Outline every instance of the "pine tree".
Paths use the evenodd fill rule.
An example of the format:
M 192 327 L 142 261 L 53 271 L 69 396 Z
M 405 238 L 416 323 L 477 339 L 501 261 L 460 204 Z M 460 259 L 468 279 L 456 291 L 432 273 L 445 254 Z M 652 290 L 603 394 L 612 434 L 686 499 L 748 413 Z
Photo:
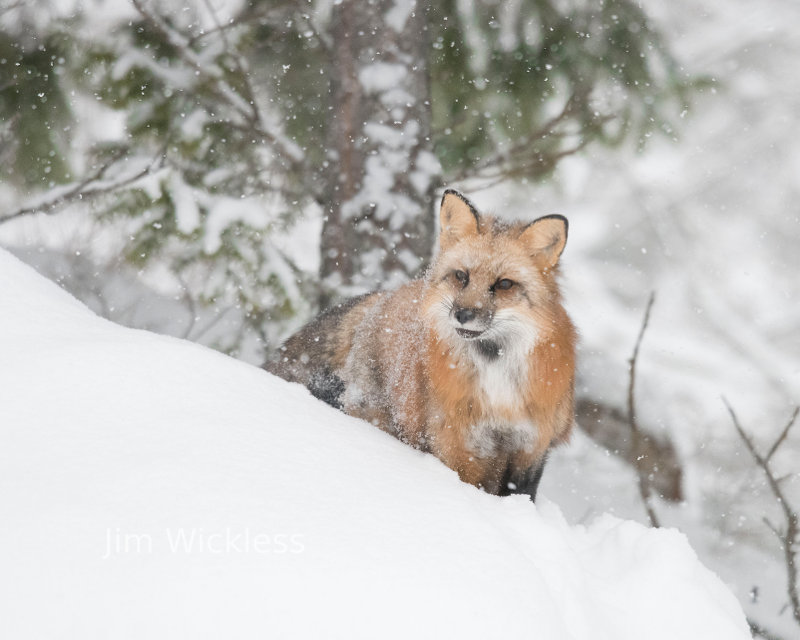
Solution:
M 117 13 L 116 23 L 98 25 L 98 12 L 43 18 L 50 4 L 13 4 L 0 15 L 0 112 L 4 126 L 4 177 L 23 191 L 57 189 L 21 211 L 55 210 L 76 195 L 95 199 L 95 215 L 127 233 L 127 257 L 137 265 L 167 265 L 198 302 L 239 306 L 267 343 L 311 310 L 316 302 L 392 284 L 416 274 L 429 260 L 434 234 L 434 192 L 444 184 L 459 181 L 535 180 L 549 176 L 560 159 L 594 143 L 638 142 L 655 130 L 670 130 L 668 113 L 682 111 L 690 86 L 638 4 L 632 1 L 478 0 L 418 3 L 413 0 L 250 2 L 234 12 L 209 0 L 166 2 L 132 0 L 128 13 Z M 323 215 L 319 279 L 302 272 L 282 245 L 298 215 L 313 210 Z M 81 137 L 71 105 L 78 97 L 125 116 L 125 134 L 74 150 Z

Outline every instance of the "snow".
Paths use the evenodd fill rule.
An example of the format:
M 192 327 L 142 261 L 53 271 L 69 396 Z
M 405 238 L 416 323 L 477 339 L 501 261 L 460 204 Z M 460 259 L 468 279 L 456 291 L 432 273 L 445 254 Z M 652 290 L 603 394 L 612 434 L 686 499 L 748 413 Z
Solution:
M 629 359 L 647 297 L 654 288 L 658 296 L 639 362 L 638 404 L 645 427 L 674 439 L 684 470 L 686 503 L 656 503 L 661 520 L 686 532 L 701 558 L 731 585 L 748 614 L 782 637 L 793 637 L 798 631 L 786 609 L 786 579 L 781 550 L 762 519 L 777 508 L 741 445 L 718 397 L 726 395 L 760 444 L 768 444 L 800 397 L 800 342 L 796 338 L 800 296 L 797 251 L 799 236 L 797 171 L 800 167 L 797 80 L 799 5 L 781 0 L 760 3 L 680 0 L 675 3 L 644 2 L 644 7 L 688 71 L 715 77 L 714 87 L 695 93 L 688 110 L 673 114 L 678 139 L 653 137 L 641 155 L 624 148 L 607 152 L 591 146 L 582 156 L 564 159 L 553 182 L 480 191 L 458 184 L 483 210 L 528 218 L 557 211 L 571 218 L 570 240 L 564 258 L 564 287 L 569 309 L 582 333 L 579 389 L 624 407 Z M 208 308 L 187 305 L 182 289 L 186 283 L 159 262 L 140 272 L 119 260 L 124 225 L 98 225 L 82 204 L 53 216 L 28 216 L 0 226 L 0 241 L 106 316 L 122 323 L 192 338 L 224 350 L 239 338 L 248 343 L 236 353 L 252 363 L 263 359 L 262 337 L 241 327 L 247 309 L 220 297 Z M 578 432 L 572 445 L 554 454 L 542 484 L 542 494 L 556 501 L 569 520 L 582 522 L 606 510 L 621 517 L 645 519 L 632 470 Z M 69 18 L 80 6 L 91 9 L 90 34 L 114 38 L 119 19 L 139 19 L 131 3 L 61 0 L 55 3 L 23 3 L 0 19 L 13 19 L 22 10 L 31 17 L 31 35 L 42 20 Z M 84 165 L 91 142 L 125 137 L 123 120 L 104 103 L 78 93 L 69 100 L 79 123 L 72 129 L 76 177 L 93 169 Z M 318 240 L 323 208 L 316 208 L 300 227 L 272 231 L 269 240 L 309 274 L 318 272 Z M 535 21 L 517 25 L 520 3 L 515 0 L 497 6 L 498 40 L 510 50 L 521 37 L 534 46 L 540 37 Z M 373 188 L 357 205 L 406 206 L 385 199 L 385 187 L 406 150 L 402 146 L 374 162 Z M 179 24 L 211 29 L 215 21 L 202 2 L 198 13 L 170 3 L 157 5 Z M 441 170 L 434 156 L 425 165 L 417 155 L 418 173 L 400 172 L 420 194 Z M 794 429 L 775 460 L 781 475 L 796 471 L 800 441 Z M 253 216 L 234 215 L 228 228 L 264 221 L 254 211 L 278 212 L 287 207 L 252 198 Z M 169 184 L 166 168 L 137 182 L 155 200 Z M 322 31 L 333 0 L 309 4 L 309 21 Z M 42 200 L 0 184 L 0 191 L 11 208 Z M 180 131 L 193 138 L 208 115 L 196 110 L 180 122 Z M 388 111 L 409 91 L 392 86 L 377 96 Z M 456 19 L 470 24 L 476 17 L 474 2 L 458 2 Z M 212 222 L 209 247 L 217 246 L 227 223 L 224 216 Z M 219 5 L 223 24 L 242 7 L 238 1 Z M 368 286 L 375 286 L 377 253 L 367 259 Z M 212 187 L 231 167 L 209 171 L 204 183 Z M 785 482 L 795 505 L 800 497 L 800 479 Z M 411 1 L 397 0 L 387 15 L 400 17 Z M 476 60 L 485 64 L 486 43 L 477 42 Z M 597 97 L 614 105 L 620 94 L 600 92 Z M 121 58 L 120 74 L 139 63 Z M 276 257 L 275 263 L 287 279 L 286 264 Z M 403 263 L 414 264 L 415 256 L 401 253 Z M 393 114 L 377 123 L 403 120 Z M 179 84 L 195 81 L 184 73 Z
M 175 171 L 170 171 L 169 182 L 169 192 L 174 204 L 177 230 L 184 234 L 190 234 L 196 230 L 200 225 L 200 211 L 196 200 L 190 186 L 183 181 L 179 172 Z
M 403 32 L 408 19 L 413 12 L 416 6 L 416 0 L 395 0 L 394 6 L 386 12 L 385 17 L 386 24 L 399 34 Z
M 394 88 L 402 84 L 407 74 L 407 70 L 404 65 L 397 63 L 390 63 L 378 61 L 364 66 L 358 71 L 359 82 L 366 92 L 371 93 L 381 93 Z
M 128 73 L 137 68 L 147 69 L 157 77 L 163 80 L 166 85 L 178 90 L 188 90 L 196 83 L 196 79 L 184 73 L 179 69 L 174 69 L 163 63 L 155 60 L 150 56 L 145 55 L 141 50 L 131 48 L 126 50 L 113 64 L 111 78 L 118 81 L 123 79 Z
M 465 484 L 434 458 L 410 448 L 365 423 L 345 416 L 312 399 L 304 389 L 193 343 L 121 327 L 97 317 L 70 296 L 4 251 L 0 251 L 0 340 L 3 419 L 0 423 L 0 567 L 0 625 L 3 637 L 160 638 L 179 637 L 408 638 L 525 636 L 573 639 L 750 638 L 741 609 L 727 588 L 698 561 L 683 535 L 675 530 L 656 530 L 606 515 L 587 526 L 568 526 L 556 505 L 544 500 L 536 507 L 522 497 L 496 498 Z
M 236 223 L 242 223 L 255 228 L 264 228 L 270 221 L 270 216 L 265 209 L 261 207 L 258 198 L 245 198 L 239 199 L 223 196 L 218 196 L 210 200 L 209 205 L 210 209 L 205 222 L 205 232 L 203 236 L 203 248 L 206 254 L 211 255 L 220 250 L 222 246 L 222 234 Z

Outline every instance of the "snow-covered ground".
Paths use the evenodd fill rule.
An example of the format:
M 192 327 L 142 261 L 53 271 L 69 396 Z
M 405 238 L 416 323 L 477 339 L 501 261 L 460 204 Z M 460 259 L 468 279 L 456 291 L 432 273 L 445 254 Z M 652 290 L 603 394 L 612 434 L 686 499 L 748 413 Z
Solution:
M 521 637 L 625 640 L 689 638 L 731 640 L 749 637 L 741 608 L 721 581 L 701 565 L 682 534 L 604 516 L 585 526 L 568 526 L 556 505 L 544 500 L 536 508 L 523 497 L 496 498 L 463 483 L 434 457 L 415 451 L 365 423 L 345 416 L 310 397 L 304 389 L 194 343 L 121 327 L 93 315 L 88 309 L 6 252 L 0 250 L 0 337 L 2 401 L 0 427 L 0 633 L 5 638 L 126 638 L 225 637 L 366 638 Z
M 688 71 L 714 77 L 713 86 L 695 97 L 693 109 L 677 117 L 675 139 L 653 137 L 643 153 L 589 149 L 586 155 L 564 160 L 552 184 L 474 192 L 459 184 L 484 210 L 531 216 L 560 211 L 571 219 L 570 238 L 563 261 L 568 306 L 582 333 L 580 385 L 622 407 L 627 386 L 627 365 L 649 291 L 656 290 L 657 300 L 639 359 L 638 396 L 642 422 L 674 439 L 684 468 L 686 501 L 680 505 L 656 504 L 661 520 L 684 531 L 703 561 L 722 577 L 751 616 L 788 639 L 798 632 L 786 608 L 786 577 L 780 550 L 762 518 L 776 512 L 761 473 L 750 463 L 719 398 L 726 395 L 759 443 L 769 444 L 800 400 L 800 318 L 799 199 L 800 99 L 800 8 L 793 0 L 678 0 L 666 4 L 648 0 L 643 7 L 666 32 L 667 40 Z M 110 232 L 88 224 L 80 209 L 42 220 L 31 218 L 0 227 L 0 241 L 104 315 L 126 324 L 183 336 L 221 348 L 242 326 L 236 309 L 194 310 L 185 304 L 177 281 L 165 273 L 140 273 L 109 258 L 119 245 Z M 542 495 L 557 504 L 570 523 L 587 523 L 603 512 L 645 521 L 632 469 L 579 433 L 552 459 L 542 485 Z M 181 567 L 173 553 L 163 553 L 165 520 L 151 519 L 99 522 L 101 547 L 108 527 L 133 535 L 152 527 L 154 554 L 124 556 L 123 562 Z M 313 273 L 318 220 L 308 220 L 287 249 Z M 149 373 L 150 386 L 140 389 L 131 411 L 144 411 L 150 395 L 155 408 L 165 393 L 179 399 L 186 391 L 183 377 L 168 390 Z M 95 353 L 107 335 L 128 335 L 76 311 L 84 320 L 81 353 Z M 364 426 L 303 402 L 303 410 L 317 416 L 305 432 L 326 425 L 361 434 Z M 780 474 L 796 474 L 800 458 L 800 427 L 795 428 L 775 461 Z M 292 393 L 243 366 L 250 381 L 269 402 L 288 403 Z M 67 328 L 45 318 L 7 317 L 5 298 L 0 323 L 45 323 L 54 343 L 62 345 Z M 174 406 L 161 417 L 156 410 L 137 423 L 151 429 L 176 423 Z M 99 411 L 102 392 L 74 408 L 53 402 L 58 414 Z M 561 526 L 550 507 L 525 515 L 547 529 Z M 76 355 L 71 362 L 52 359 L 48 366 L 65 386 L 74 378 L 56 366 L 78 366 Z M 2 374 L 15 382 L 2 387 L 14 401 L 21 378 L 5 365 L 5 341 Z M 414 591 L 412 611 L 429 610 L 439 599 Z M 88 578 L 109 564 L 75 562 L 75 572 Z M 261 356 L 257 335 L 239 355 L 255 363 Z M 230 397 L 216 423 L 239 424 Z M 292 477 L 325 492 L 328 480 L 319 472 L 308 478 Z M 800 505 L 800 478 L 795 475 L 785 481 L 785 489 Z M 215 374 L 216 386 L 203 396 L 203 419 L 211 396 L 228 388 Z M 228 452 L 246 461 L 255 455 L 257 440 L 246 440 L 246 453 Z M 457 513 L 467 529 L 483 506 Z M 279 520 L 265 531 L 291 534 L 294 530 Z M 420 463 L 413 452 L 402 451 L 404 469 Z M 460 486 L 470 502 L 497 504 Z M 175 349 L 175 341 L 160 340 L 158 351 Z M 383 436 L 368 431 L 362 437 L 383 443 Z M 229 371 L 235 364 L 219 357 L 221 370 Z M 202 524 L 217 533 L 221 520 Z M 482 591 L 498 591 L 487 577 Z M 567 541 L 580 529 L 563 529 Z M 118 456 L 114 468 L 129 469 Z M 362 606 L 342 607 L 366 615 Z M 92 523 L 85 538 L 98 535 Z M 194 586 L 186 596 L 200 599 Z M 283 428 L 281 439 L 295 436 Z M 15 487 L 30 475 L 14 478 Z M 198 438 L 212 438 L 202 428 Z

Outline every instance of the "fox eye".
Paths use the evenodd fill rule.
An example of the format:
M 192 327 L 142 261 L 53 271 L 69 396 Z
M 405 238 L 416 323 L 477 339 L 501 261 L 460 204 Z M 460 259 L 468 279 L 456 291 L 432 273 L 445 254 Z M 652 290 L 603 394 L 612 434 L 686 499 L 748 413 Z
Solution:
M 468 273 L 462 270 L 457 270 L 453 273 L 456 279 L 462 286 L 466 286 L 469 280 L 469 276 Z
M 494 290 L 507 290 L 512 288 L 515 283 L 511 279 L 504 278 L 497 281 L 492 288 Z

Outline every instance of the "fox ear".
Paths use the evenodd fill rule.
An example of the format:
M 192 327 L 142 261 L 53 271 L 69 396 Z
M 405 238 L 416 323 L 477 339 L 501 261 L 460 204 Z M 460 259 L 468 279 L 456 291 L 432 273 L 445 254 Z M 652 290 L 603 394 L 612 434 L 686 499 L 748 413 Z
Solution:
M 536 220 L 524 228 L 519 238 L 527 247 L 537 265 L 542 269 L 551 269 L 556 265 L 567 241 L 568 229 L 568 222 L 566 218 L 560 215 L 548 215 Z
M 440 215 L 440 235 L 439 240 L 441 249 L 447 248 L 459 241 L 479 233 L 480 218 L 476 208 L 462 195 L 453 189 L 447 189 L 444 193 L 441 204 Z

